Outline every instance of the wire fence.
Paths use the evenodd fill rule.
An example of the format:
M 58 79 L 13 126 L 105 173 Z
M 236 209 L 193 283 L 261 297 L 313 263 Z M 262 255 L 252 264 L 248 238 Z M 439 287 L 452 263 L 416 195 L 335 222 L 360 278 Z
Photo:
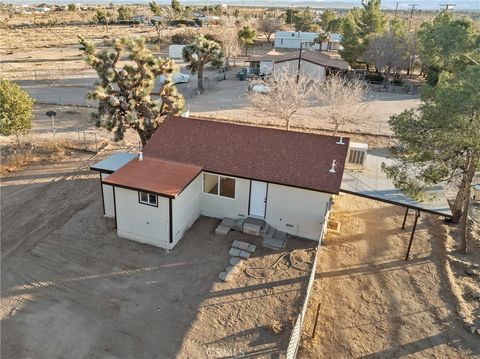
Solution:
M 320 235 L 319 240 L 319 244 L 316 250 L 312 268 L 309 279 L 302 308 L 296 320 L 290 336 L 290 339 L 286 355 L 286 359 L 296 359 L 301 339 L 302 329 L 306 315 L 310 298 L 314 283 L 316 274 L 317 262 L 322 241 L 326 233 L 329 214 L 329 211 L 325 217 L 325 222 Z

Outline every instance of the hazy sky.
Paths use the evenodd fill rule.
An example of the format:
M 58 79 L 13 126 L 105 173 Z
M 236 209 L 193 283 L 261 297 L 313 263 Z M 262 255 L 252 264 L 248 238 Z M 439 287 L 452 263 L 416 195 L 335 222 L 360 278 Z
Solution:
M 225 0 L 221 1 L 217 0 L 180 0 L 181 4 L 186 4 L 205 5 L 203 4 L 214 5 L 220 2 L 233 5 L 243 5 L 250 6 L 254 5 L 261 6 L 291 6 L 289 5 L 303 6 L 308 5 L 322 7 L 322 6 L 329 7 L 337 5 L 361 6 L 361 0 L 328 0 L 324 1 L 306 0 Z M 463 9 L 480 10 L 480 0 L 460 0 L 452 1 L 430 0 L 418 0 L 414 1 L 399 1 L 399 9 L 407 9 L 409 4 L 414 3 L 418 4 L 418 9 L 431 9 L 435 10 L 440 8 L 441 4 L 448 3 L 456 3 L 455 9 L 459 10 Z M 54 0 L 50 1 L 46 0 L 0 0 L 0 3 L 31 4 L 42 3 L 42 2 L 49 3 L 64 4 L 68 3 L 87 4 L 107 4 L 111 2 L 124 4 L 126 3 L 147 4 L 150 0 L 122 0 L 118 1 L 106 0 Z M 396 5 L 396 0 L 383 0 L 382 7 L 386 9 L 394 9 Z M 170 0 L 156 0 L 160 4 L 170 4 Z

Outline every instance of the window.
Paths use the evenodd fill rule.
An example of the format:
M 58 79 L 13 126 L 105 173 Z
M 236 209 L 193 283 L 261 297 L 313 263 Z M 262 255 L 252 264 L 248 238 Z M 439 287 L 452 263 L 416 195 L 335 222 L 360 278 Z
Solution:
M 204 178 L 203 185 L 203 192 L 211 194 L 234 199 L 235 198 L 236 180 L 233 178 L 216 175 L 212 174 L 204 173 L 203 180 Z
M 157 197 L 157 195 L 145 192 L 138 192 L 139 194 L 139 202 L 143 204 L 154 206 L 158 206 Z

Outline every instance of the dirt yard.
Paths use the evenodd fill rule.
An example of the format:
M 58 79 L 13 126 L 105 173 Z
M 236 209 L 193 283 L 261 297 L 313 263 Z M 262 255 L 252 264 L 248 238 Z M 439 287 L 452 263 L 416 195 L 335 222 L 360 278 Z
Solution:
M 36 358 L 96 358 L 100 357 L 217 358 L 243 354 L 247 357 L 283 357 L 295 317 L 301 305 L 313 255 L 314 242 L 291 239 L 284 251 L 276 252 L 259 247 L 254 256 L 242 267 L 268 267 L 287 251 L 299 249 L 293 256 L 294 267 L 272 276 L 268 269 L 247 272 L 260 278 L 251 277 L 244 272 L 237 273 L 232 282 L 220 283 L 216 275 L 227 266 L 229 245 L 235 238 L 258 244 L 257 238 L 233 232 L 226 237 L 213 235 L 218 219 L 200 218 L 174 250 L 169 252 L 116 237 L 113 220 L 103 218 L 98 174 L 88 170 L 88 166 L 101 157 L 78 152 L 62 162 L 54 164 L 39 164 L 2 179 L 2 225 L 1 229 L 2 265 L 1 292 L 2 337 L 1 352 L 3 358 L 31 357 Z
M 424 213 L 420 218 L 409 262 L 404 260 L 414 215 L 408 216 L 406 230 L 401 229 L 404 212 L 401 208 L 351 196 L 336 196 L 333 218 L 341 222 L 341 234 L 328 234 L 321 249 L 317 270 L 317 277 L 303 334 L 303 345 L 299 357 L 304 358 L 396 358 L 401 357 L 432 358 L 463 358 L 480 356 L 479 335 L 469 333 L 469 328 L 465 326 L 456 310 L 456 300 L 450 288 L 446 272 L 446 253 L 445 246 L 447 239 L 446 227 L 438 218 Z M 318 303 L 321 303 L 316 339 L 310 339 Z
M 111 26 L 108 34 L 104 34 L 103 27 L 95 25 L 85 26 L 57 26 L 34 28 L 8 29 L 0 34 L 0 42 L 10 46 L 0 48 L 1 57 L 0 70 L 7 78 L 15 81 L 40 103 L 55 105 L 70 105 L 94 107 L 95 103 L 90 103 L 85 100 L 85 93 L 93 88 L 93 84 L 97 77 L 95 73 L 85 65 L 80 52 L 77 38 L 78 34 L 95 41 L 98 46 L 106 46 L 114 38 L 120 36 L 142 36 L 148 38 L 156 36 L 153 26 Z M 200 95 L 196 95 L 197 82 L 196 75 L 191 75 L 189 84 L 178 84 L 178 88 L 185 97 L 187 108 L 192 116 L 210 117 L 259 124 L 270 124 L 284 126 L 284 124 L 273 118 L 259 113 L 248 103 L 246 92 L 249 82 L 235 79 L 235 73 L 242 67 L 246 66 L 245 57 L 234 60 L 237 66 L 228 72 L 226 81 L 218 81 L 219 72 L 212 69 L 206 69 L 206 91 Z M 372 92 L 364 114 L 356 123 L 349 124 L 340 129 L 344 131 L 391 135 L 388 123 L 390 116 L 404 110 L 417 107 L 420 101 L 418 95 L 377 92 Z M 312 129 L 333 129 L 332 124 L 314 114 L 314 109 L 307 107 L 294 116 L 291 126 Z M 262 46 L 255 47 L 249 54 L 261 54 L 271 50 L 271 46 L 261 42 Z M 169 39 L 173 33 L 188 30 L 175 28 L 165 29 L 164 39 Z M 181 72 L 189 73 L 184 62 L 180 60 L 176 60 Z M 214 33 L 219 30 L 214 27 L 207 27 L 197 31 Z M 166 42 L 159 53 L 163 56 L 168 56 L 168 45 Z

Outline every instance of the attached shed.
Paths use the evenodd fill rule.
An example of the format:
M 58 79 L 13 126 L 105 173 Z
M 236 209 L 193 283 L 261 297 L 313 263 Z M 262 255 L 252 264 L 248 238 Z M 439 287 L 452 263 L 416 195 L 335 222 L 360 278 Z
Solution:
M 110 185 L 104 182 L 110 175 L 125 165 L 131 160 L 136 157 L 136 154 L 125 152 L 118 152 L 120 153 L 115 153 L 91 167 L 91 171 L 92 170 L 98 171 L 100 175 L 101 185 L 101 189 L 103 209 L 103 213 L 105 217 L 113 218 L 115 217 L 114 208 L 114 201 L 113 186 Z
M 331 203 L 331 195 L 339 192 L 349 140 L 340 143 L 336 137 L 187 118 L 169 117 L 159 127 L 145 148 L 142 156 L 133 159 L 101 181 L 113 188 L 114 211 L 118 236 L 129 239 L 171 249 L 200 215 L 222 218 L 226 217 L 237 218 L 253 217 L 263 220 L 275 228 L 294 235 L 318 241 L 327 219 Z M 100 168 L 97 163 L 92 169 Z

